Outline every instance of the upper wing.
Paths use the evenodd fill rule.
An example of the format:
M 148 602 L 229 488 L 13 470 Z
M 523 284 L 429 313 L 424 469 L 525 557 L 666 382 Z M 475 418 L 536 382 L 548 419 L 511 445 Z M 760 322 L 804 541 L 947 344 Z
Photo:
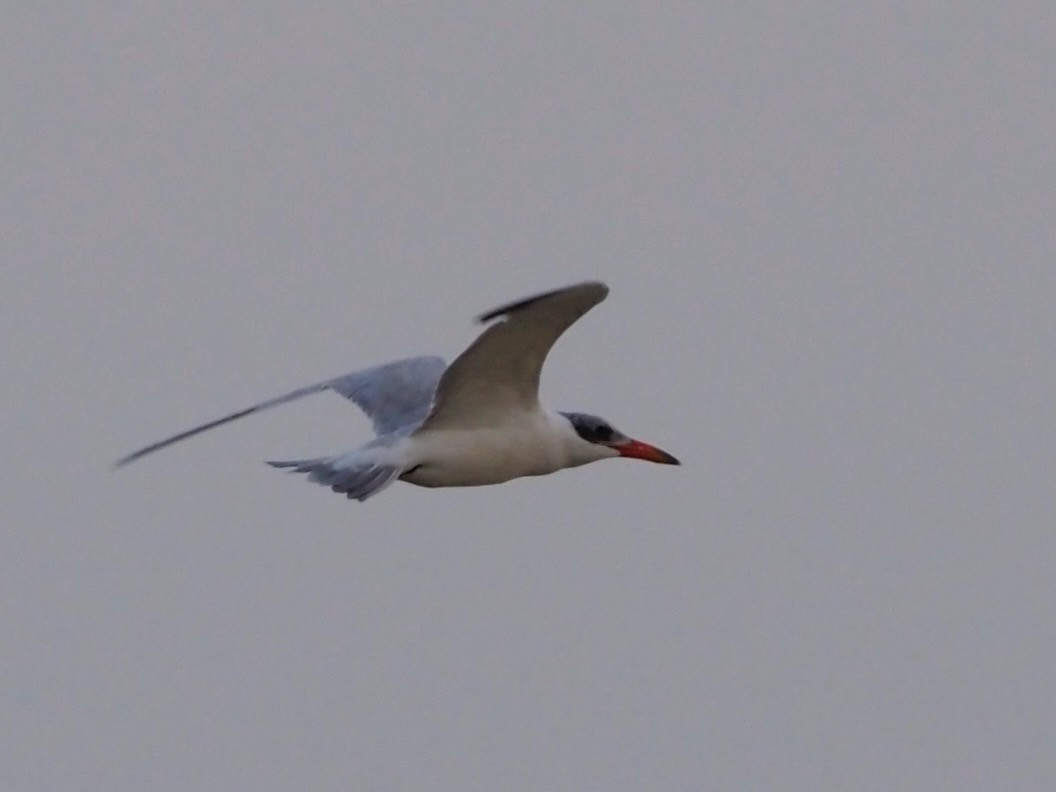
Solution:
M 496 426 L 507 420 L 511 412 L 530 411 L 538 406 L 538 392 L 541 368 L 549 351 L 558 338 L 577 320 L 607 296 L 609 287 L 597 282 L 588 282 L 528 298 L 500 307 L 481 316 L 479 321 L 486 322 L 499 317 L 504 319 L 487 328 L 446 370 L 440 380 L 432 409 L 421 427 L 431 429 L 451 427 Z
M 445 365 L 440 357 L 426 356 L 405 359 L 345 375 L 296 390 L 185 431 L 140 449 L 117 461 L 114 467 L 120 467 L 184 439 L 240 418 L 325 390 L 333 390 L 357 404 L 372 421 L 375 433 L 381 435 L 403 428 L 412 428 L 425 419 Z
M 329 381 L 326 386 L 356 403 L 372 421 L 375 434 L 381 435 L 421 423 L 428 413 L 446 365 L 441 357 L 425 356 L 401 360 L 346 375 Z

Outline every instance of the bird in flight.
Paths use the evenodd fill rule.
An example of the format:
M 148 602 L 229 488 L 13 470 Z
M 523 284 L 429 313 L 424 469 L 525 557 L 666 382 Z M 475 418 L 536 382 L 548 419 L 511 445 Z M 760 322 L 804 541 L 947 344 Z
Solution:
M 572 324 L 608 296 L 608 287 L 600 282 L 586 282 L 506 304 L 479 317 L 481 323 L 491 323 L 450 366 L 436 356 L 413 357 L 362 370 L 295 390 L 161 440 L 123 457 L 115 464 L 117 468 L 192 436 L 240 418 L 329 389 L 355 402 L 372 422 L 376 438 L 353 451 L 317 458 L 269 462 L 273 467 L 289 469 L 352 499 L 364 501 L 399 480 L 426 487 L 476 486 L 501 483 L 518 477 L 543 475 L 603 459 L 625 457 L 678 466 L 679 460 L 658 448 L 626 436 L 602 418 L 586 413 L 548 411 L 537 400 L 541 369 L 551 347 Z

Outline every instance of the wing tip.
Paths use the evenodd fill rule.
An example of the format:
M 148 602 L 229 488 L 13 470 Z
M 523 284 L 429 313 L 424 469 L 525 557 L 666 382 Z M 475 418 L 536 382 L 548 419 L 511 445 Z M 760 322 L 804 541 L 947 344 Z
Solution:
M 110 469 L 112 473 L 148 455 L 154 451 L 159 450 L 154 445 L 141 449 L 122 457 L 111 464 Z
M 601 281 L 587 281 L 540 293 L 505 304 L 478 316 L 477 321 L 482 324 L 527 308 L 543 300 L 557 295 L 575 290 L 581 290 L 585 293 L 592 293 L 594 298 L 593 304 L 597 304 L 606 298 L 609 292 L 609 287 Z

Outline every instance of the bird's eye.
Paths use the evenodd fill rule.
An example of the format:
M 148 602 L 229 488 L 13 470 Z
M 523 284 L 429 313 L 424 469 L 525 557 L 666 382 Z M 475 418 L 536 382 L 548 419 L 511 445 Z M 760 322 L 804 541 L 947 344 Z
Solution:
M 598 440 L 604 442 L 610 440 L 613 435 L 613 430 L 609 425 L 601 424 L 595 430 L 595 435 Z

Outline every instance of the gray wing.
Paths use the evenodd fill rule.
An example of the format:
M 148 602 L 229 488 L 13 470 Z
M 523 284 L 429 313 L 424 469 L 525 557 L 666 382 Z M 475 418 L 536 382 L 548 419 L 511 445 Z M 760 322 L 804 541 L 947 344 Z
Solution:
M 481 322 L 504 318 L 488 328 L 449 366 L 440 379 L 433 407 L 421 429 L 456 427 L 496 426 L 508 420 L 511 412 L 530 411 L 538 407 L 538 392 L 541 369 L 549 351 L 558 338 L 576 321 L 608 295 L 608 287 L 599 282 L 587 282 L 517 301 L 493 310 L 480 317 Z
M 425 356 L 401 360 L 346 375 L 329 381 L 325 386 L 355 402 L 371 420 L 376 434 L 382 435 L 421 423 L 428 413 L 435 393 L 446 367 L 445 360 L 436 356 Z
M 371 419 L 375 433 L 379 435 L 403 429 L 411 429 L 417 426 L 427 415 L 440 378 L 446 367 L 442 359 L 433 355 L 405 359 L 363 370 L 301 388 L 180 433 L 147 446 L 122 458 L 115 463 L 115 467 L 120 467 L 180 441 L 235 420 L 300 398 L 327 390 L 332 390 L 353 401 Z

